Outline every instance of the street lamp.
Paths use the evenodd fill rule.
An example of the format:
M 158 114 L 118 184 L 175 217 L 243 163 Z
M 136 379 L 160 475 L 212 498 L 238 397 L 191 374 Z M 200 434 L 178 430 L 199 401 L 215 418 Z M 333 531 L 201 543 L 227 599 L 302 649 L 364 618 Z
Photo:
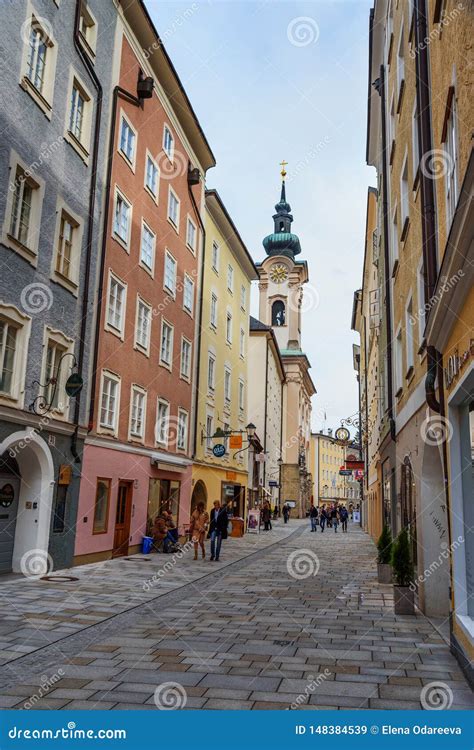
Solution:
M 246 427 L 247 435 L 249 440 L 255 436 L 256 430 L 256 426 L 252 423 L 250 422 Z

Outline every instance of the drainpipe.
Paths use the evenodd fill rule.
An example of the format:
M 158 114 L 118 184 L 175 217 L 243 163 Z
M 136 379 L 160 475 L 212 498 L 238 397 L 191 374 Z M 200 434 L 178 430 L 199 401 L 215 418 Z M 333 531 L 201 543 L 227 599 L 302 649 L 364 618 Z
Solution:
M 194 431 L 192 461 L 195 459 L 197 446 L 198 416 L 198 407 L 199 385 L 201 362 L 201 336 L 200 332 L 202 320 L 203 302 L 203 293 L 205 262 L 206 238 L 206 230 L 191 187 L 199 182 L 199 171 L 196 169 L 191 169 L 190 163 L 188 166 L 188 190 L 190 198 L 194 208 L 195 214 L 202 231 L 202 252 L 200 268 L 199 298 L 198 309 L 198 319 L 197 323 L 198 331 L 196 351 L 196 369 L 194 395 Z
M 387 338 L 387 356 L 388 408 L 391 440 L 396 443 L 395 421 L 393 415 L 393 391 L 392 368 L 392 342 L 391 338 L 392 322 L 391 308 L 390 277 L 389 236 L 388 216 L 389 212 L 388 203 L 388 186 L 387 155 L 386 117 L 385 70 L 383 64 L 380 68 L 380 78 L 374 82 L 374 86 L 381 98 L 382 157 L 383 201 L 382 200 L 383 212 L 384 256 L 384 283 Z
M 93 430 L 96 395 L 96 387 L 98 356 L 101 327 L 101 320 L 106 252 L 106 245 L 108 237 L 108 224 L 110 209 L 110 198 L 111 182 L 115 141 L 117 113 L 117 104 L 119 97 L 138 107 L 143 107 L 143 99 L 152 97 L 152 87 L 145 91 L 140 89 L 141 84 L 150 83 L 153 79 L 139 77 L 137 88 L 138 98 L 118 85 L 114 87 L 112 101 L 112 111 L 107 158 L 107 171 L 105 191 L 105 201 L 102 238 L 100 253 L 100 262 L 99 279 L 97 293 L 97 307 L 92 368 L 92 377 L 93 385 L 90 398 L 88 431 Z
M 88 73 L 97 92 L 96 101 L 96 114 L 94 128 L 91 167 L 91 183 L 90 188 L 86 240 L 85 270 L 82 301 L 78 356 L 77 360 L 78 372 L 81 376 L 84 364 L 85 338 L 86 340 L 89 297 L 90 272 L 93 236 L 97 177 L 97 170 L 100 135 L 100 127 L 102 111 L 103 92 L 101 84 L 92 64 L 87 54 L 82 47 L 79 30 L 80 24 L 81 0 L 77 0 L 75 11 L 74 31 L 73 38 L 75 47 Z M 80 463 L 81 459 L 77 450 L 77 439 L 80 417 L 80 406 L 81 392 L 75 396 L 74 415 L 73 419 L 75 426 L 71 441 L 71 452 L 76 463 Z

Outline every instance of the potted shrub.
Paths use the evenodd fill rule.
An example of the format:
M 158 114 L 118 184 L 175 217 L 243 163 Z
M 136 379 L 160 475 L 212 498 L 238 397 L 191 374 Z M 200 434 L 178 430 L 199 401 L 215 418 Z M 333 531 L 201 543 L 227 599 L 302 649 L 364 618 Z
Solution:
M 392 581 L 392 569 L 391 565 L 392 545 L 392 536 L 390 528 L 385 523 L 377 543 L 378 554 L 377 559 L 378 582 L 384 584 L 390 584 Z
M 406 529 L 402 529 L 392 546 L 392 566 L 394 578 L 394 608 L 395 614 L 406 615 L 414 615 L 414 587 L 412 586 L 414 574 L 414 569 L 410 549 L 409 537 Z

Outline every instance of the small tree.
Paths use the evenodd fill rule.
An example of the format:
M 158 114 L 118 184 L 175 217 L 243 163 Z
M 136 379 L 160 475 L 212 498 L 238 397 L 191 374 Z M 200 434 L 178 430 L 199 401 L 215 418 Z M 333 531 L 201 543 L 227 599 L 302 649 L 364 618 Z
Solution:
M 408 533 L 404 527 L 400 532 L 392 547 L 392 557 L 391 562 L 396 583 L 399 586 L 408 586 L 412 583 L 414 575 L 414 569 L 411 554 Z
M 378 555 L 377 562 L 380 564 L 391 564 L 392 548 L 392 536 L 390 528 L 385 524 L 383 527 L 382 531 L 377 543 Z

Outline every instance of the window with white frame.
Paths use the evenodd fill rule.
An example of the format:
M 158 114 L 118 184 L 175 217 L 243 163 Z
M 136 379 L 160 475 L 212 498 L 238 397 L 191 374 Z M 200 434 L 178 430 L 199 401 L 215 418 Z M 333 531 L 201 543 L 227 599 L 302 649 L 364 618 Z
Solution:
M 213 415 L 207 415 L 206 420 L 206 447 L 208 451 L 212 451 L 212 436 L 214 431 L 213 428 Z
M 227 311 L 226 316 L 226 340 L 228 343 L 232 343 L 232 315 L 230 311 Z
M 414 364 L 414 342 L 413 331 L 415 320 L 413 316 L 413 299 L 410 297 L 405 310 L 405 335 L 406 357 L 406 373 L 407 376 Z
M 131 221 L 131 206 L 122 194 L 116 189 L 115 198 L 115 204 L 113 230 L 114 236 L 117 238 L 128 248 L 130 239 Z
M 240 331 L 240 356 L 244 358 L 245 352 L 245 332 L 243 328 L 241 328 Z
M 29 21 L 29 29 L 27 22 L 21 27 L 25 29 L 25 42 L 27 34 L 28 41 L 24 48 L 21 85 L 30 95 L 49 119 L 51 117 L 57 50 L 57 46 L 54 42 L 48 25 L 42 21 L 41 17 L 32 14 Z
M 146 405 L 146 394 L 145 390 L 132 384 L 131 391 L 130 418 L 130 436 L 139 439 L 143 439 L 145 427 Z
M 190 341 L 182 336 L 181 343 L 180 376 L 189 381 L 191 373 L 191 359 L 192 345 Z
M 396 336 L 395 343 L 395 391 L 396 395 L 402 389 L 403 383 L 403 355 L 402 332 L 401 328 L 399 328 Z
M 111 273 L 109 276 L 109 289 L 107 307 L 107 327 L 123 336 L 125 319 L 126 291 L 126 285 Z
M 456 99 L 453 89 L 450 99 L 449 114 L 446 121 L 444 146 L 446 155 L 446 163 L 447 167 L 445 177 L 446 204 L 447 218 L 447 227 L 449 228 L 452 222 L 456 208 L 458 199 L 458 160 L 457 127 Z
M 45 78 L 46 60 L 48 47 L 47 40 L 47 35 L 37 22 L 31 24 L 29 35 L 29 45 L 27 65 L 27 75 L 28 79 L 32 84 L 40 93 L 42 92 Z
M 398 96 L 397 111 L 399 112 L 400 110 L 405 81 L 405 59 L 404 46 L 405 40 L 404 27 L 403 22 L 400 28 L 400 34 L 397 55 L 397 92 Z
M 99 422 L 101 427 L 105 429 L 116 431 L 117 427 L 119 403 L 120 385 L 119 379 L 115 376 L 107 372 L 103 372 L 102 377 L 102 382 L 100 406 L 100 418 Z
M 425 298 L 424 271 L 423 264 L 423 260 L 422 258 L 418 267 L 417 276 L 418 311 L 419 333 L 419 345 L 421 345 L 424 339 L 424 332 L 426 321 Z
M 217 320 L 218 300 L 217 295 L 214 293 L 211 294 L 210 313 L 210 322 L 211 326 L 215 329 L 217 328 Z
M 390 159 L 390 163 L 392 163 L 393 157 L 394 147 L 396 135 L 396 111 L 395 96 L 395 92 L 392 92 L 388 122 L 389 126 L 389 137 Z
M 10 237 L 26 249 L 36 253 L 38 244 L 39 228 L 42 198 L 42 191 L 38 182 L 31 177 L 23 166 L 17 163 L 14 167 L 13 174 L 13 183 L 9 183 L 12 192 L 11 201 L 11 212 L 8 232 Z
M 194 283 L 192 279 L 186 273 L 184 277 L 183 290 L 183 308 L 192 315 L 193 314 L 194 296 Z
M 119 150 L 129 164 L 134 168 L 135 160 L 136 138 L 136 132 L 124 114 L 122 112 L 121 119 L 119 141 Z
M 135 343 L 138 348 L 148 353 L 150 344 L 150 337 L 152 314 L 152 308 L 139 297 L 138 296 L 137 305 L 135 339 Z
M 77 141 L 81 142 L 83 138 L 84 114 L 87 98 L 84 92 L 78 83 L 76 79 L 74 79 L 72 87 L 69 120 L 69 132 L 75 137 Z
M 224 371 L 224 397 L 227 404 L 231 402 L 231 373 L 230 369 L 226 367 Z
M 246 310 L 246 302 L 247 290 L 245 286 L 246 285 L 241 285 L 241 294 L 240 305 L 242 310 Z
M 187 216 L 186 240 L 186 244 L 194 254 L 196 252 L 197 230 L 196 226 L 192 220 Z
M 231 292 L 233 292 L 233 284 L 234 272 L 233 268 L 231 264 L 228 264 L 227 273 L 227 289 Z
M 160 363 L 165 365 L 171 368 L 172 364 L 173 346 L 173 339 L 174 329 L 170 324 L 163 320 L 162 323 L 160 352 Z
M 401 234 L 402 242 L 406 235 L 407 223 L 409 216 L 409 195 L 408 172 L 408 161 L 407 156 L 405 156 L 400 179 L 400 199 L 401 221 Z
M 391 255 L 391 268 L 392 274 L 398 264 L 399 252 L 399 238 L 398 233 L 397 210 L 397 206 L 395 205 L 392 216 L 391 229 L 390 253 Z
M 177 448 L 184 451 L 187 449 L 188 435 L 188 413 L 180 408 L 178 411 L 177 442 Z
M 142 222 L 141 242 L 140 251 L 140 264 L 144 266 L 148 271 L 153 272 L 154 264 L 155 251 L 156 239 L 155 235 L 145 222 Z
M 63 209 L 59 215 L 59 229 L 56 250 L 55 272 L 68 281 L 75 284 L 77 280 L 78 270 L 78 263 L 80 255 L 80 226 L 78 222 Z
M 239 410 L 241 413 L 244 411 L 245 405 L 245 385 L 244 381 L 240 379 L 239 381 L 238 402 L 239 406 Z
M 19 328 L 17 324 L 1 316 L 0 319 L 0 393 L 10 396 L 14 394 L 14 379 L 17 350 L 17 343 Z
M 208 352 L 208 390 L 213 393 L 215 389 L 215 367 L 216 361 L 214 355 Z
M 212 267 L 215 272 L 218 273 L 219 269 L 219 246 L 218 244 L 215 240 L 212 245 Z
M 165 253 L 164 280 L 164 287 L 175 296 L 176 291 L 177 263 L 173 256 L 167 251 Z
M 165 125 L 163 133 L 163 149 L 166 154 L 171 161 L 173 160 L 174 152 L 174 138 L 169 127 Z
M 28 349 L 28 340 L 31 322 L 30 318 L 12 306 L 0 304 L 0 400 L 5 403 L 10 403 L 14 401 L 21 406 L 24 394 L 24 387 Z
M 97 23 L 89 8 L 84 0 L 81 3 L 80 13 L 79 30 L 80 36 L 89 55 L 93 59 L 95 58 L 97 39 Z
M 174 192 L 171 187 L 169 187 L 168 202 L 168 218 L 175 228 L 178 228 L 179 224 L 180 202 L 177 196 Z
M 157 405 L 157 417 L 155 435 L 157 443 L 166 446 L 168 442 L 169 418 L 170 407 L 168 402 L 158 398 Z
M 149 153 L 147 153 L 146 161 L 145 178 L 145 186 L 150 193 L 156 201 L 158 196 L 159 178 L 159 173 L 158 166 Z

